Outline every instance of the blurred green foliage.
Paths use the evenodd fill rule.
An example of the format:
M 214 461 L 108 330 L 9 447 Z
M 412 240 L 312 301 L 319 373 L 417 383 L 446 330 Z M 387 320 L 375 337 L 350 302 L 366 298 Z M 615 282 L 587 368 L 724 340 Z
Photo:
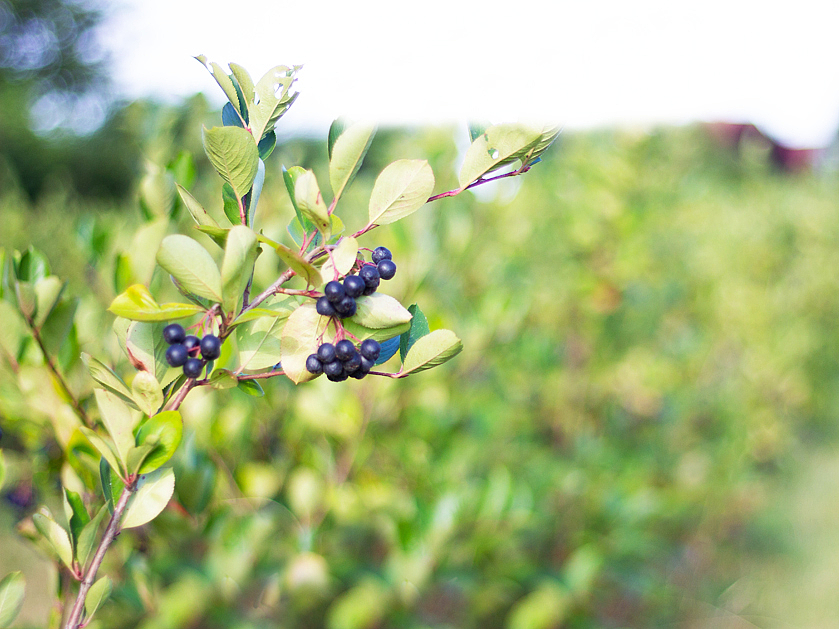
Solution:
M 176 502 L 151 524 L 121 535 L 102 566 L 116 589 L 95 620 L 98 627 L 461 628 L 660 627 L 704 616 L 708 606 L 726 609 L 725 591 L 741 576 L 746 557 L 777 552 L 783 537 L 763 520 L 773 483 L 805 444 L 834 439 L 839 397 L 839 345 L 835 331 L 839 300 L 831 270 L 839 263 L 839 191 L 830 177 L 780 178 L 752 154 L 738 159 L 715 148 L 698 127 L 641 133 L 609 132 L 565 135 L 528 174 L 434 203 L 405 220 L 362 239 L 362 246 L 387 245 L 401 269 L 386 290 L 406 303 L 420 302 L 432 326 L 455 329 L 466 346 L 461 356 L 439 369 L 400 381 L 373 379 L 336 385 L 322 379 L 296 387 L 283 378 L 264 382 L 264 399 L 233 390 L 193 392 L 184 405 L 185 441 L 175 456 Z M 195 230 L 172 190 L 176 180 L 214 211 L 221 212 L 221 189 L 201 151 L 198 131 L 207 111 L 199 100 L 179 111 L 137 107 L 130 122 L 149 162 L 128 203 L 82 201 L 60 185 L 31 203 L 8 168 L 2 171 L 0 246 L 40 248 L 78 301 L 74 351 L 61 354 L 70 386 L 91 406 L 92 383 L 77 354 L 83 349 L 127 376 L 131 371 L 117 345 L 105 307 L 128 283 L 139 280 L 176 295 L 152 260 L 163 232 L 189 233 L 212 249 L 211 241 Z M 82 494 L 83 466 L 64 458 L 60 395 L 43 370 L 37 347 L 29 346 L 17 366 L 0 359 L 0 412 L 6 468 L 0 536 L 11 544 L 39 503 L 62 512 L 56 479 Z M 428 158 L 438 180 L 436 192 L 456 188 L 457 153 L 468 145 L 468 132 L 441 131 L 380 131 L 354 186 L 343 199 L 349 229 L 364 226 L 369 192 L 378 172 L 393 158 Z M 291 140 L 279 144 L 262 196 L 260 229 L 272 239 L 290 241 L 284 229 L 293 214 L 279 174 L 280 163 L 326 169 L 326 143 Z M 55 575 L 21 551 L 0 554 L 0 575 L 19 568 L 55 585 Z M 23 611 L 32 627 L 45 624 L 57 585 Z M 254 284 L 264 285 L 277 275 L 277 260 L 261 257 Z

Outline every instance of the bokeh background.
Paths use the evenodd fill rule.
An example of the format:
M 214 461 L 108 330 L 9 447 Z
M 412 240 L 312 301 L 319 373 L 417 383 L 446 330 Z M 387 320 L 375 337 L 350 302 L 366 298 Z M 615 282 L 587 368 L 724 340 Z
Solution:
M 375 231 L 363 244 L 389 246 L 401 270 L 386 290 L 407 304 L 420 303 L 432 326 L 457 330 L 466 350 L 446 366 L 400 381 L 266 383 L 264 399 L 252 399 L 236 391 L 194 392 L 184 406 L 187 438 L 176 457 L 176 499 L 154 523 L 120 536 L 103 565 L 118 587 L 94 622 L 98 627 L 469 628 L 829 628 L 839 620 L 839 334 L 839 181 L 832 121 L 839 119 L 839 103 L 823 117 L 819 132 L 780 133 L 809 118 L 804 107 L 771 124 L 747 107 L 662 114 L 632 97 L 626 113 L 575 119 L 527 176 L 433 203 L 403 222 Z M 220 101 L 211 78 L 196 61 L 177 56 L 169 67 L 146 60 L 153 73 L 188 86 L 161 99 L 132 94 L 111 42 L 132 6 L 37 0 L 0 1 L 0 247 L 40 250 L 78 304 L 58 359 L 80 396 L 92 391 L 79 352 L 97 355 L 127 377 L 131 371 L 112 336 L 106 306 L 127 284 L 142 280 L 164 295 L 171 288 L 152 264 L 157 242 L 165 233 L 186 232 L 201 240 L 173 191 L 177 181 L 220 215 L 221 185 L 201 148 L 201 125 L 220 124 Z M 61 512 L 56 476 L 69 474 L 54 434 L 60 402 L 32 351 L 18 372 L 0 359 L 0 423 L 7 478 L 0 492 L 0 574 L 23 569 L 30 587 L 18 628 L 48 626 L 60 584 L 50 558 L 18 533 L 40 504 Z M 282 166 L 302 165 L 326 173 L 325 127 L 333 113 L 366 111 L 332 83 L 315 53 L 315 78 L 277 128 L 282 141 L 269 161 L 257 228 L 279 241 L 293 213 L 279 174 Z M 452 189 L 468 137 L 466 127 L 417 115 L 415 126 L 383 126 L 342 206 L 346 225 L 361 227 L 374 177 L 394 158 L 428 158 L 440 191 Z M 276 58 L 262 52 L 251 71 L 300 60 L 291 31 L 336 42 L 331 20 L 318 21 L 278 8 Z M 838 84 L 827 70 L 811 83 L 773 87 L 802 101 L 809 86 L 821 108 Z M 158 41 L 178 25 L 189 45 L 203 34 L 158 8 Z M 530 75 L 523 71 L 514 94 L 492 93 L 531 116 L 545 113 L 526 107 Z M 398 123 L 411 120 L 398 79 L 382 117 Z M 380 83 L 383 69 L 370 67 L 346 63 L 354 85 Z M 587 28 L 624 43 L 626 15 L 606 12 L 613 29 Z M 435 63 L 418 80 L 446 104 L 446 78 L 435 84 Z M 254 12 L 206 8 L 214 20 L 259 19 Z M 507 44 L 499 34 L 490 53 L 473 60 L 474 69 L 491 66 Z M 240 33 L 221 51 L 233 60 L 249 65 Z M 262 256 L 255 281 L 266 286 L 277 273 L 277 263 Z M 783 70 L 818 50 L 786 48 Z M 726 20 L 752 15 L 737 3 L 717 15 L 728 33 Z M 463 93 L 485 97 L 485 81 L 460 82 Z M 537 21 L 527 35 L 544 47 L 551 35 Z M 665 43 L 681 41 L 672 14 L 667 26 Z M 422 52 L 398 54 L 409 69 Z M 742 94 L 760 94 L 749 81 L 743 74 Z M 487 118 L 510 112 L 474 106 Z M 482 28 L 494 22 L 483 12 L 474 18 Z M 635 12 L 632 23 L 659 32 Z M 452 100 L 455 118 L 470 104 Z M 487 76 L 508 81 L 501 65 Z M 143 39 L 123 38 L 144 54 Z M 455 21 L 437 14 L 440 29 Z M 587 72 L 582 53 L 575 73 Z

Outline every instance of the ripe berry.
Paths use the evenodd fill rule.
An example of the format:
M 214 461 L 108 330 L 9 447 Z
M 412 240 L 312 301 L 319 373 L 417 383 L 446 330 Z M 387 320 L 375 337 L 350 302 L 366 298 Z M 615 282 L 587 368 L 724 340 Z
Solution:
M 195 378 L 199 377 L 204 367 L 204 361 L 197 358 L 189 358 L 183 366 L 183 374 L 189 378 Z
M 353 350 L 353 353 L 343 364 L 344 371 L 349 374 L 351 374 L 361 369 L 362 357 L 357 351 Z
M 180 367 L 184 365 L 189 357 L 187 348 L 183 344 L 177 343 L 179 344 L 174 344 L 169 347 L 166 352 L 165 357 L 168 364 L 173 367 Z
M 318 358 L 323 364 L 329 363 L 335 360 L 335 346 L 330 343 L 323 343 L 317 350 L 316 354 Z
M 352 342 L 346 339 L 345 339 L 338 342 L 335 346 L 335 354 L 339 361 L 347 361 L 356 351 Z
M 306 361 L 306 370 L 315 375 L 320 375 L 323 371 L 323 365 L 318 358 L 316 354 L 310 354 Z
M 362 355 L 361 362 L 361 370 L 366 373 L 369 373 L 375 365 L 374 366 L 374 361 L 367 358 Z
M 344 280 L 343 285 L 347 295 L 354 298 L 361 296 L 366 285 L 363 279 L 357 275 L 348 275 Z
M 200 342 L 200 349 L 202 357 L 208 360 L 212 360 L 220 356 L 221 346 L 220 338 L 210 334 L 203 337 Z
M 334 280 L 327 283 L 324 288 L 324 294 L 330 302 L 335 303 L 339 302 L 346 294 L 344 287 L 340 282 Z
M 333 305 L 325 295 L 317 299 L 316 306 L 316 310 L 320 315 L 325 316 L 331 317 L 337 314 L 335 309 Z
M 334 307 L 339 317 L 344 318 L 352 316 L 356 313 L 357 307 L 355 300 L 351 297 L 345 296 L 342 300 L 334 305 Z
M 348 376 L 348 375 L 342 372 L 339 374 L 335 375 L 327 374 L 327 378 L 331 381 L 335 382 L 339 382 L 347 380 Z
M 328 376 L 337 376 L 343 373 L 343 365 L 340 361 L 334 360 L 332 362 L 328 362 L 323 364 L 323 372 Z
M 396 264 L 392 260 L 386 259 L 379 262 L 377 266 L 377 269 L 381 278 L 385 280 L 389 280 L 393 278 L 396 272 Z
M 183 342 L 186 336 L 184 328 L 180 324 L 174 323 L 166 326 L 163 330 L 163 337 L 166 343 L 170 344 L 170 345 Z
M 200 339 L 196 336 L 190 335 L 186 336 L 182 344 L 190 354 L 193 354 L 193 349 L 200 346 Z
M 380 276 L 377 267 L 371 264 L 366 264 L 360 269 L 359 275 L 364 281 L 366 286 L 369 288 L 378 286 Z
M 376 292 L 377 288 L 377 286 L 373 286 L 375 287 L 366 287 L 363 293 L 363 296 L 368 296 L 372 295 Z
M 374 264 L 378 264 L 382 260 L 392 260 L 392 254 L 386 247 L 380 246 L 373 250 L 372 255 L 372 260 Z
M 356 379 L 360 379 L 364 378 L 367 374 L 367 372 L 366 372 L 359 368 L 359 369 L 349 373 L 349 377 Z
M 375 339 L 365 339 L 360 346 L 360 351 L 361 355 L 371 361 L 377 360 L 380 354 L 381 346 Z

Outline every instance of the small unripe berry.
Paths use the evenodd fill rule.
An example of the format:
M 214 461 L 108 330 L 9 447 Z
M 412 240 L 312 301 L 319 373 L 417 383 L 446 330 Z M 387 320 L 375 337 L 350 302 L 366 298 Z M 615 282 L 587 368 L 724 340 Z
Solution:
M 346 339 L 344 339 L 335 344 L 335 354 L 339 361 L 347 361 L 356 351 L 356 350 L 352 342 Z
M 339 302 L 346 294 L 344 287 L 340 282 L 334 280 L 327 283 L 324 288 L 324 294 L 330 302 L 335 303 Z
M 377 360 L 380 354 L 381 346 L 375 339 L 365 339 L 360 346 L 360 352 L 362 356 L 372 361 Z
M 306 363 L 306 370 L 315 375 L 320 375 L 323 371 L 323 365 L 315 353 L 308 356 Z
M 363 279 L 357 275 L 349 275 L 344 279 L 343 284 L 344 288 L 347 295 L 354 298 L 361 296 L 366 285 Z
M 189 357 L 188 351 L 184 345 L 177 343 L 179 344 L 174 344 L 169 347 L 166 352 L 165 357 L 168 364 L 173 367 L 180 367 L 185 364 Z
M 335 360 L 335 346 L 330 343 L 323 343 L 317 350 L 316 354 L 318 358 L 323 364 L 329 363 Z
M 166 326 L 163 330 L 163 335 L 164 341 L 170 345 L 183 342 L 186 336 L 184 328 L 180 324 L 174 323 Z
M 379 262 L 377 266 L 378 271 L 381 279 L 385 280 L 389 280 L 393 278 L 396 272 L 396 264 L 391 260 L 387 259 Z
M 339 375 L 343 373 L 343 364 L 339 361 L 335 360 L 331 362 L 323 363 L 323 372 L 328 376 L 335 376 Z
M 193 353 L 193 349 L 200 346 L 200 340 L 197 336 L 191 335 L 187 335 L 182 344 L 191 355 Z
M 183 374 L 189 378 L 196 378 L 200 376 L 204 366 L 204 361 L 197 358 L 189 358 L 183 366 Z
M 372 260 L 374 264 L 378 264 L 381 260 L 388 260 L 392 259 L 392 254 L 386 247 L 380 246 L 373 250 L 372 255 Z
M 220 355 L 221 347 L 221 343 L 219 338 L 213 335 L 206 335 L 201 339 L 200 344 L 201 355 L 204 359 L 211 360 L 218 358 Z
M 333 305 L 326 296 L 321 296 L 323 297 L 318 298 L 316 304 L 316 310 L 320 315 L 330 317 L 334 316 L 337 314 L 335 309 Z

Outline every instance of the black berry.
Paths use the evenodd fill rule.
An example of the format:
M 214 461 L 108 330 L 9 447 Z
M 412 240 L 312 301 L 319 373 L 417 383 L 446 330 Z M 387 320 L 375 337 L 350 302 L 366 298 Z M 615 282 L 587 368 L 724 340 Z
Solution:
M 376 286 L 368 287 L 366 287 L 363 293 L 364 296 L 368 296 L 373 294 L 376 292 L 377 288 L 378 282 Z
M 348 275 L 344 280 L 343 285 L 347 295 L 354 298 L 361 296 L 366 285 L 363 279 L 356 275 Z
M 370 372 L 374 366 L 374 361 L 367 358 L 362 355 L 361 362 L 361 370 L 366 373 Z
M 318 349 L 316 354 L 318 358 L 323 364 L 329 363 L 335 360 L 335 346 L 330 343 L 323 343 Z
M 320 315 L 330 317 L 337 315 L 335 308 L 325 295 L 317 299 L 316 306 L 316 310 Z
M 339 361 L 347 361 L 356 351 L 352 342 L 346 339 L 345 339 L 338 342 L 335 346 L 335 354 Z
M 361 355 L 371 361 L 377 360 L 380 354 L 381 346 L 375 339 L 365 339 L 360 346 L 360 351 Z
M 323 372 L 328 376 L 337 376 L 342 374 L 344 370 L 343 365 L 340 361 L 334 360 L 332 362 L 328 362 L 323 364 Z
M 186 336 L 182 344 L 186 349 L 189 353 L 193 354 L 193 349 L 200 346 L 200 339 L 196 336 L 190 335 Z
M 364 281 L 366 286 L 369 288 L 378 286 L 380 277 L 377 267 L 371 264 L 366 264 L 360 269 L 359 275 Z
M 189 358 L 183 366 L 183 374 L 189 378 L 196 378 L 201 375 L 201 373 L 204 367 L 204 361 L 197 358 Z
M 335 382 L 339 382 L 347 380 L 348 376 L 348 375 L 342 372 L 339 374 L 334 375 L 328 374 L 327 373 L 327 378 L 331 381 Z
M 166 343 L 170 344 L 170 345 L 183 342 L 186 336 L 184 328 L 180 324 L 174 323 L 166 326 L 163 330 L 163 337 Z
M 323 371 L 323 365 L 318 358 L 316 354 L 312 354 L 307 358 L 306 365 L 306 370 L 315 375 L 320 375 Z
M 381 279 L 388 280 L 392 279 L 396 272 L 396 264 L 392 260 L 386 259 L 379 262 L 377 266 L 378 271 Z
M 165 357 L 168 364 L 173 367 L 182 367 L 187 361 L 189 357 L 187 348 L 183 344 L 174 344 L 169 347 L 166 352 Z
M 386 247 L 380 246 L 373 250 L 372 255 L 372 260 L 374 264 L 378 264 L 382 260 L 392 260 L 392 254 Z
M 345 318 L 352 316 L 356 313 L 357 307 L 355 300 L 351 297 L 345 296 L 342 300 L 334 305 L 334 307 L 340 317 Z
M 208 360 L 212 360 L 220 356 L 221 347 L 221 343 L 219 338 L 213 335 L 205 335 L 200 342 L 200 349 L 202 357 Z
M 327 283 L 324 288 L 324 294 L 330 302 L 335 303 L 339 302 L 346 294 L 344 287 L 340 282 L 334 280 Z
M 367 372 L 366 372 L 361 369 L 356 370 L 349 373 L 349 377 L 356 379 L 360 379 L 364 378 L 367 374 Z
M 361 365 L 362 357 L 357 351 L 353 350 L 353 353 L 343 364 L 344 371 L 349 374 L 351 374 L 361 369 Z

